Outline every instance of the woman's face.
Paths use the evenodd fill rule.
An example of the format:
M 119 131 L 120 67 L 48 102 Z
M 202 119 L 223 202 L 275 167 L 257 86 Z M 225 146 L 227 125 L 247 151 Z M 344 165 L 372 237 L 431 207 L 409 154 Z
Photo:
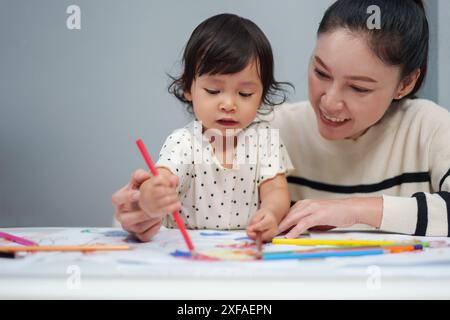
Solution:
M 363 36 L 341 29 L 332 32 L 319 35 L 316 47 L 310 63 L 308 80 L 309 84 L 309 97 L 315 112 L 320 133 L 325 139 L 333 140 L 346 139 L 357 139 L 370 127 L 380 120 L 391 104 L 392 100 L 398 98 L 400 91 L 400 66 L 389 66 L 384 63 L 372 52 Z

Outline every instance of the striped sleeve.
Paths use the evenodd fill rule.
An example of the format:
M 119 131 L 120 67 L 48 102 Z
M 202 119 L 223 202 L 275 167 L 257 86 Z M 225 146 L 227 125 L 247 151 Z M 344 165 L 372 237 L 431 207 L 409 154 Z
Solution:
M 445 236 L 450 237 L 450 142 L 450 124 L 438 126 L 428 146 L 429 153 L 429 170 L 431 178 L 431 188 L 434 193 L 420 192 L 413 194 L 410 198 L 402 197 L 383 196 L 383 217 L 380 229 L 387 231 L 396 232 L 421 236 Z

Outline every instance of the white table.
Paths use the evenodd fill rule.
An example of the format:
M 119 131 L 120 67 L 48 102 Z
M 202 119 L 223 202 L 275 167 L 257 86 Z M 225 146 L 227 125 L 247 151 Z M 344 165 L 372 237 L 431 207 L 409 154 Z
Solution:
M 393 270 L 396 275 L 384 275 L 384 267 L 374 271 L 370 269 L 338 276 L 324 268 L 319 272 L 306 272 L 300 276 L 292 277 L 287 274 L 267 277 L 239 276 L 228 274 L 219 278 L 210 277 L 204 278 L 196 276 L 191 277 L 167 275 L 155 277 L 150 273 L 142 272 L 132 273 L 119 271 L 107 265 L 83 263 L 74 268 L 70 261 L 57 262 L 50 265 L 37 265 L 21 270 L 2 271 L 0 259 L 0 299 L 171 299 L 316 299 L 450 299 L 450 275 L 436 276 L 429 274 L 425 276 L 401 275 L 401 270 Z M 3 229 L 3 231 L 14 233 L 18 229 Z M 77 271 L 81 272 L 78 277 L 73 278 Z M 444 265 L 436 268 L 450 268 Z M 430 272 L 436 269 L 430 268 Z

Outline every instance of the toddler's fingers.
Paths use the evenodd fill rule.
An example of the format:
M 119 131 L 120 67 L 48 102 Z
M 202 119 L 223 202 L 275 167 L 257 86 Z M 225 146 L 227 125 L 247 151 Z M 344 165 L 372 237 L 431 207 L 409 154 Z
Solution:
M 171 184 L 171 182 L 168 176 L 164 175 L 158 175 L 158 176 L 151 179 L 151 181 L 152 185 L 157 186 L 172 187 Z
M 175 202 L 177 203 L 172 204 L 161 209 L 160 211 L 165 213 L 166 214 L 170 214 L 174 212 L 174 211 L 178 211 L 181 207 L 181 202 L 179 201 Z
M 162 197 L 158 201 L 157 206 L 160 208 L 165 208 L 172 205 L 177 204 L 175 203 L 179 202 L 177 195 L 173 194 Z
M 255 232 L 262 232 L 266 231 L 269 227 L 269 221 L 266 219 L 264 219 L 249 227 L 249 229 L 250 231 Z
M 163 186 L 155 187 L 151 195 L 151 198 L 156 199 L 161 199 L 165 197 L 170 195 L 175 196 L 177 195 L 176 191 L 172 188 Z
M 253 227 L 253 226 L 259 222 L 264 218 L 264 214 L 263 214 L 259 212 L 257 212 L 252 218 L 250 221 L 249 225 Z
M 275 237 L 277 233 L 277 229 L 275 228 L 269 228 L 269 229 L 262 233 L 262 240 L 265 242 L 271 242 L 274 237 Z
M 179 180 L 178 176 L 174 175 L 170 175 L 172 176 L 169 176 L 169 181 L 170 185 L 172 188 L 176 188 L 178 186 Z

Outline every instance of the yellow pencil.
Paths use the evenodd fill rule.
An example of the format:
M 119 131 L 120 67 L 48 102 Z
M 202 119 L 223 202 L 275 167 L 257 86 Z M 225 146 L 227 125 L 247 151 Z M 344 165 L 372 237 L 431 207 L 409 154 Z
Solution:
M 100 251 L 110 251 L 129 250 L 131 247 L 124 245 L 77 245 L 75 246 L 0 246 L 0 252 L 43 252 L 48 251 L 46 252 L 55 251 L 79 251 L 83 252 Z
M 312 239 L 308 238 L 294 239 L 274 238 L 272 241 L 273 244 L 286 244 L 304 246 L 320 245 L 339 246 L 381 246 L 398 245 L 400 242 L 388 241 L 364 240 L 356 240 L 334 239 Z

